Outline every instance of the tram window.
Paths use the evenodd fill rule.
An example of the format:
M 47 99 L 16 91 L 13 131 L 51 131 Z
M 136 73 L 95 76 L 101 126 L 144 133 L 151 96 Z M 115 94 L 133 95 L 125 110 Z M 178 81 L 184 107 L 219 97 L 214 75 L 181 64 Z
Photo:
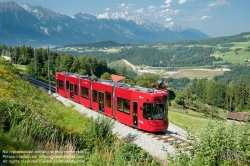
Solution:
M 82 87 L 81 88 L 81 96 L 87 99 L 88 99 L 88 88 Z
M 121 98 L 118 98 L 118 110 L 125 113 L 130 114 L 130 100 L 125 99 Z
M 92 91 L 93 98 L 93 102 L 97 102 L 97 91 L 95 90 Z
M 64 89 L 64 84 L 62 80 L 59 80 L 59 87 L 60 89 Z
M 74 94 L 77 95 L 78 95 L 78 86 L 76 85 L 74 85 Z
M 123 111 L 123 99 L 122 98 L 118 98 L 118 109 L 119 111 Z
M 111 108 L 111 93 L 109 92 L 104 93 L 106 94 L 106 102 L 105 106 Z
M 146 119 L 152 119 L 151 105 L 151 104 L 144 103 L 143 106 L 143 117 Z
M 163 119 L 167 118 L 167 111 L 166 113 L 167 109 L 165 107 L 166 104 L 164 103 L 144 103 L 143 106 L 143 116 L 145 119 L 152 120 L 156 120 Z
M 123 100 L 124 106 L 124 112 L 129 114 L 130 112 L 130 101 L 125 99 Z
M 69 81 L 66 81 L 66 90 L 69 91 Z

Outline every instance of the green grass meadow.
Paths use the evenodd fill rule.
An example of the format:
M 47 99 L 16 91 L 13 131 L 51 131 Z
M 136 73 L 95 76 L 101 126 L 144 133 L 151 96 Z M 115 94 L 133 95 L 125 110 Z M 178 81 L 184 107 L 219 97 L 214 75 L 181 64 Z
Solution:
M 238 63 L 243 64 L 241 63 L 246 63 L 246 61 L 248 59 L 250 59 L 250 51 L 246 51 L 250 49 L 250 41 L 246 41 L 248 42 L 233 42 L 231 43 L 235 45 L 229 48 L 231 51 L 223 53 L 217 52 L 211 55 L 211 56 L 215 56 L 217 58 L 219 57 L 223 59 L 224 60 L 219 62 L 215 62 L 213 63 L 229 62 L 234 64 Z M 238 49 L 241 49 L 237 51 L 234 51 Z M 248 63 L 250 63 L 250 62 L 247 62 Z M 222 48 L 221 46 L 220 48 Z
M 250 52 L 244 51 L 239 51 L 237 55 L 234 51 L 229 51 L 231 52 L 222 53 L 224 54 L 218 53 L 212 55 L 210 56 L 215 56 L 217 58 L 219 57 L 223 59 L 223 61 L 215 62 L 213 63 L 218 63 L 216 64 L 223 62 L 229 62 L 235 64 L 239 64 L 237 63 L 243 64 L 241 63 L 246 63 L 246 60 L 247 58 L 250 59 Z
M 170 107 L 168 116 L 169 114 L 169 121 L 175 125 L 185 130 L 198 137 L 200 137 L 203 132 L 205 127 L 211 122 L 214 123 L 218 121 L 225 122 L 227 126 L 229 126 L 233 123 L 236 123 L 232 121 L 226 121 L 227 117 L 227 111 L 226 113 L 222 110 L 219 111 L 219 117 L 221 117 L 221 119 L 216 119 L 204 116 L 204 114 L 203 113 L 199 113 L 191 110 L 181 110 L 177 108 L 174 108 Z M 248 125 L 250 128 L 250 124 L 249 123 L 245 125 Z M 235 122 L 237 123 L 235 124 L 241 124 L 239 123 Z
M 212 119 L 199 117 L 198 116 L 190 115 L 187 113 L 183 113 L 176 111 L 175 112 L 173 107 L 173 111 L 171 108 L 170 110 L 168 116 L 169 114 L 169 121 L 175 125 L 199 137 L 204 128 L 211 120 Z

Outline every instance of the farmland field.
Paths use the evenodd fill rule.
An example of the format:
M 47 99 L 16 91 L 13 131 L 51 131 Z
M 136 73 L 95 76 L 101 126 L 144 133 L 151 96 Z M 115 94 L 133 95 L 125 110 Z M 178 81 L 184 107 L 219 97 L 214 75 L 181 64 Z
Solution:
M 102 49 L 98 51 L 100 51 L 110 53 L 116 53 L 120 51 L 122 49 L 115 48 L 111 48 L 109 49 Z
M 205 78 L 212 79 L 214 76 L 221 75 L 226 71 L 220 70 L 209 70 L 203 69 L 205 70 L 193 69 L 181 69 L 183 70 L 178 70 L 180 71 L 174 74 L 168 74 L 167 77 L 180 78 L 187 77 L 191 79 L 196 78 Z
M 153 67 L 148 67 L 143 70 L 139 72 L 144 72 L 148 71 L 150 73 L 154 73 L 159 75 L 162 77 L 170 78 L 168 77 L 176 78 L 180 78 L 187 77 L 191 79 L 196 78 L 206 78 L 211 79 L 215 76 L 220 75 L 224 75 L 222 74 L 228 70 L 226 69 L 207 69 L 204 67 L 186 67 L 180 68 L 175 71 L 167 71 L 167 68 L 162 67 L 156 68 L 157 67 L 151 68 Z

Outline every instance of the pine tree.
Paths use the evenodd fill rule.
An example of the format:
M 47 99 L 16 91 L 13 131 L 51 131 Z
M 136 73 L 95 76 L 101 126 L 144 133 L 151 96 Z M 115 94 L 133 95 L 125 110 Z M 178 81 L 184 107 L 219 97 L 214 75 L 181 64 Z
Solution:
M 214 89 L 212 89 L 213 91 L 213 95 L 214 97 L 212 99 L 212 105 L 215 106 L 222 108 L 226 107 L 225 106 L 226 90 L 226 84 L 215 84 Z
M 235 91 L 236 88 L 235 85 L 231 84 L 229 84 L 226 89 L 226 109 L 231 112 L 234 108 Z
M 250 90 L 247 86 L 245 81 L 243 80 L 245 79 L 241 79 L 241 81 L 239 87 L 236 89 L 235 104 L 237 110 L 236 110 L 237 112 L 241 111 L 245 109 L 249 106 L 249 100 L 250 94 L 249 90 Z
M 67 54 L 63 54 L 61 57 L 60 66 L 60 68 L 62 71 L 69 72 L 73 63 L 73 57 L 71 55 Z
M 76 56 L 73 61 L 72 65 L 70 69 L 70 72 L 75 73 L 80 69 L 80 63 L 78 58 Z

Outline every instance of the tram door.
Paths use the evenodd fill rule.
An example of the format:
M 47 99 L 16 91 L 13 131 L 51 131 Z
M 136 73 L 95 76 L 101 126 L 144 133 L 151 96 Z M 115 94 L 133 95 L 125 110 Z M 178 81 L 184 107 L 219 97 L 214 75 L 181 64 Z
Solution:
M 100 112 L 104 113 L 104 92 L 99 91 L 98 94 L 98 103 Z
M 74 84 L 70 82 L 70 98 L 73 99 L 74 99 Z
M 136 127 L 138 126 L 137 122 L 138 124 L 138 111 L 137 113 L 138 109 L 138 102 L 137 101 L 133 101 L 133 126 Z

